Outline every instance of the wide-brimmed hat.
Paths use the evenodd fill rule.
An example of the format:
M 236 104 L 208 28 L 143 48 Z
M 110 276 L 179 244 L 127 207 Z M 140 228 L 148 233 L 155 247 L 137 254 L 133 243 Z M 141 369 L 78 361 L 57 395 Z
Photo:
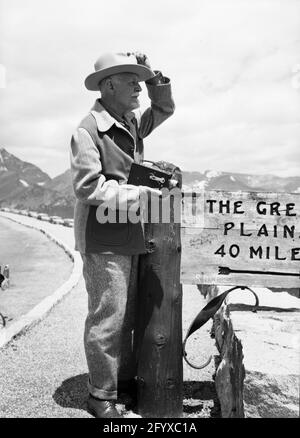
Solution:
M 88 90 L 97 91 L 99 90 L 99 82 L 106 77 L 114 74 L 123 73 L 133 73 L 138 75 L 138 81 L 145 81 L 149 79 L 155 75 L 148 67 L 137 63 L 137 59 L 134 55 L 123 53 L 109 53 L 103 55 L 98 58 L 94 65 L 95 69 L 95 72 L 87 76 L 85 80 L 85 85 Z

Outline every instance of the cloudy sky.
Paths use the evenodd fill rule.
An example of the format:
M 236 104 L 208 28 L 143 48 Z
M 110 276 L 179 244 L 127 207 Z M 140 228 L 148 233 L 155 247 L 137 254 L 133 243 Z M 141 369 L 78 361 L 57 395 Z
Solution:
M 154 69 L 158 69 L 171 78 L 176 106 L 176 114 L 145 140 L 146 159 L 163 159 L 177 164 L 184 170 L 202 171 L 209 169 L 260 174 L 267 173 L 286 177 L 300 174 L 300 0 L 74 0 L 0 0 L 0 145 L 19 157 L 38 165 L 52 177 L 64 172 L 69 166 L 68 150 L 70 138 L 77 125 L 93 104 L 97 93 L 86 90 L 83 84 L 85 77 L 93 71 L 93 63 L 100 54 L 109 51 L 142 51 L 147 54 Z M 146 95 L 141 101 L 144 108 L 148 102 Z

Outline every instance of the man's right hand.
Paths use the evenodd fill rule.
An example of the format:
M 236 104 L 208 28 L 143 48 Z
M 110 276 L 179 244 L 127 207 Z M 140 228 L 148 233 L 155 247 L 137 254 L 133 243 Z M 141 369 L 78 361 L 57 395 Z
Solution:
M 133 53 L 127 52 L 129 53 L 134 56 L 135 56 L 138 64 L 143 65 L 152 70 L 149 59 L 148 58 L 146 54 L 137 51 L 135 52 L 131 52 Z

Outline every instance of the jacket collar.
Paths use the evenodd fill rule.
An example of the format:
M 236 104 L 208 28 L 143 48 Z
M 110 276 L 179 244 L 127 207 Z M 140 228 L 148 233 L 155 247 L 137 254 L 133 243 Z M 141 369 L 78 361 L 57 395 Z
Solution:
M 130 132 L 115 118 L 105 109 L 100 100 L 101 99 L 97 99 L 95 103 L 91 109 L 91 113 L 94 117 L 96 121 L 98 130 L 101 132 L 105 132 L 109 130 L 114 124 L 118 127 L 124 130 L 130 135 L 132 136 Z M 136 116 L 135 115 L 132 111 L 126 115 L 126 120 L 132 123 L 132 119 Z

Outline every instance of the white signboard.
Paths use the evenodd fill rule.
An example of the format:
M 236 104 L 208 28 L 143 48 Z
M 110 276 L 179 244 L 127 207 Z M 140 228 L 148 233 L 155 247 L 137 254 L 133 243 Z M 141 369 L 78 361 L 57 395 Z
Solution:
M 181 235 L 182 245 L 181 283 L 207 284 L 294 288 L 300 286 L 300 194 L 214 191 L 185 194 L 182 215 L 182 230 Z

